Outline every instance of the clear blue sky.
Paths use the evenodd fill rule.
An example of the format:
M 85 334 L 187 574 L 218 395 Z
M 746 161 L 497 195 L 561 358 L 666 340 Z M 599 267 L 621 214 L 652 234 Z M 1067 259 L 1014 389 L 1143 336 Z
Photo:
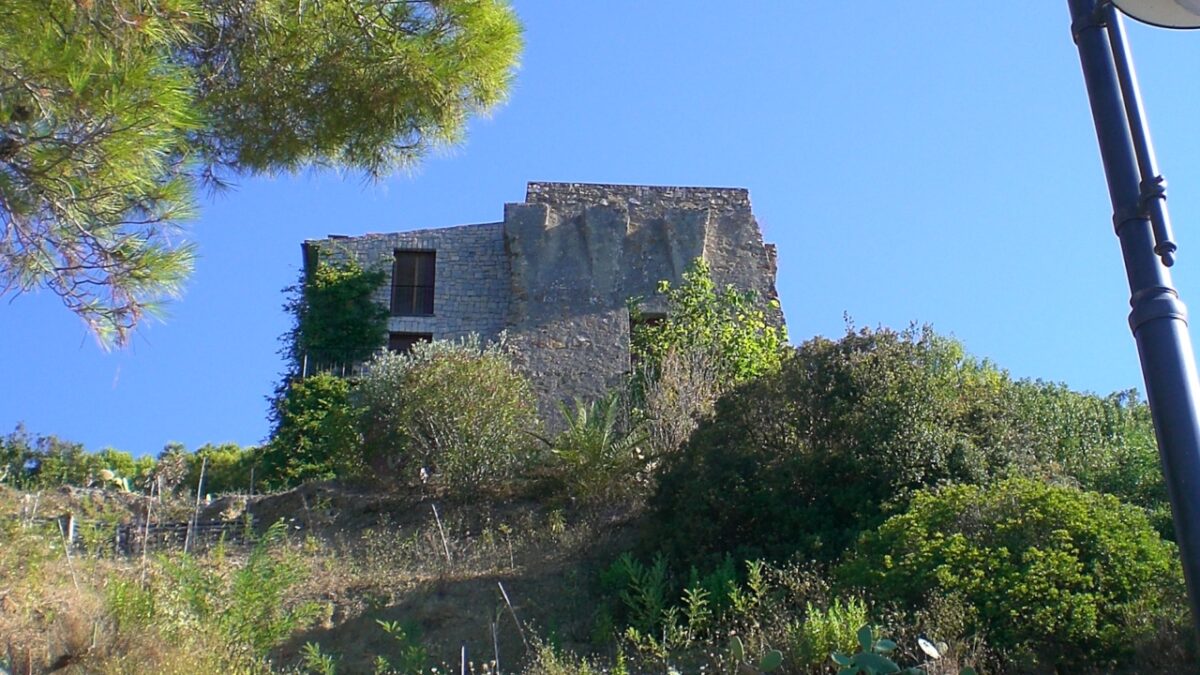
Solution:
M 860 325 L 930 323 L 1016 375 L 1065 382 L 1073 388 L 1103 393 L 1142 385 L 1134 345 L 1126 327 L 1127 293 L 1076 52 L 1070 39 L 1066 2 L 761 2 L 729 3 L 528 1 L 515 3 L 525 27 L 526 49 L 510 102 L 488 119 L 475 120 L 465 145 L 430 158 L 414 173 L 367 186 L 359 177 L 327 174 L 245 179 L 236 191 L 204 202 L 202 216 L 189 227 L 200 254 L 195 275 L 165 321 L 146 325 L 126 351 L 106 354 L 50 293 L 27 294 L 0 306 L 0 433 L 23 421 L 31 431 L 142 454 L 158 452 L 169 440 L 194 448 L 206 442 L 258 443 L 268 432 L 265 400 L 282 368 L 276 338 L 288 328 L 280 291 L 297 277 L 303 239 L 499 220 L 505 202 L 522 201 L 528 180 L 747 187 L 767 238 L 780 249 L 778 287 L 793 341 L 842 333 L 844 313 Z M 1185 301 L 1200 303 L 1200 134 L 1192 105 L 1200 69 L 1200 34 L 1129 26 L 1161 165 L 1168 179 L 1180 254 L 1174 277 Z

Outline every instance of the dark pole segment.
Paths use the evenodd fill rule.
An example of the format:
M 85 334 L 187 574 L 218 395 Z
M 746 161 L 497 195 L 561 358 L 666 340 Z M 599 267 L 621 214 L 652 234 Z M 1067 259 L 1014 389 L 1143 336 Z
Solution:
M 1119 239 L 1131 292 L 1130 324 L 1138 349 L 1184 571 L 1194 623 L 1200 625 L 1200 425 L 1200 389 L 1187 326 L 1186 310 L 1171 283 L 1169 272 L 1155 253 L 1155 238 L 1142 188 L 1143 180 L 1134 146 L 1134 136 L 1146 140 L 1145 159 L 1154 157 L 1143 127 L 1132 131 L 1114 54 L 1118 49 L 1120 62 L 1130 64 L 1123 40 L 1111 41 L 1104 22 L 1121 21 L 1106 0 L 1068 0 L 1072 18 L 1072 29 L 1079 53 L 1114 213 L 1114 221 Z M 1130 109 L 1141 112 L 1141 100 L 1128 101 Z M 1136 97 L 1136 83 L 1130 80 L 1129 94 Z M 1140 128 L 1144 122 L 1139 114 L 1135 116 Z M 1157 201 L 1165 213 L 1165 204 Z
M 1132 63 L 1121 16 L 1112 4 L 1106 3 L 1101 9 L 1107 28 L 1114 64 L 1120 87 L 1140 175 L 1140 202 L 1149 215 L 1155 240 L 1155 253 L 1160 256 L 1165 266 L 1170 267 L 1174 264 L 1174 254 L 1177 248 L 1174 242 L 1169 216 L 1166 207 L 1166 181 L 1159 173 L 1148 126 L 1145 122 L 1145 114 L 1135 71 Z

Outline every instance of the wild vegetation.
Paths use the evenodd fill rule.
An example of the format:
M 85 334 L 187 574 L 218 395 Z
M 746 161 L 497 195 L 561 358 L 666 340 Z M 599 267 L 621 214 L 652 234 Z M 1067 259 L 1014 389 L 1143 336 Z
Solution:
M 788 348 L 745 297 L 717 289 L 698 265 L 679 288 L 664 288 L 671 312 L 633 335 L 640 359 L 628 389 L 563 407 L 559 434 L 547 435 L 534 415 L 528 382 L 512 367 L 502 346 L 469 341 L 420 345 L 410 354 L 375 356 L 355 379 L 290 373 L 276 405 L 275 435 L 264 447 L 207 446 L 192 453 L 173 445 L 154 460 L 15 432 L 0 442 L 0 662 L 14 672 L 302 672 L 521 672 L 543 674 L 702 672 L 743 673 L 1030 673 L 1191 672 L 1197 656 L 1147 409 L 1133 391 L 1101 397 L 1038 381 L 1019 381 L 927 328 L 858 330 Z M 147 517 L 195 521 L 220 517 L 228 524 L 227 539 L 207 548 L 119 553 L 110 536 L 117 524 Z M 59 520 L 44 518 L 70 510 L 79 520 L 74 546 Z

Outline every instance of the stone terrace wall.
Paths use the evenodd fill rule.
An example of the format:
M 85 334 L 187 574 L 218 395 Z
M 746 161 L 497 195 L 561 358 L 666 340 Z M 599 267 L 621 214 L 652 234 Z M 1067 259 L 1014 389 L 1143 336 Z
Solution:
M 510 295 L 509 266 L 504 247 L 504 223 L 492 223 L 384 234 L 372 234 L 356 237 L 334 237 L 305 243 L 319 246 L 324 258 L 335 260 L 352 255 L 364 268 L 385 270 L 388 280 L 375 294 L 375 300 L 385 307 L 390 306 L 390 284 L 395 249 L 436 251 L 434 304 L 434 316 L 393 317 L 389 318 L 389 332 L 431 333 L 435 339 L 455 339 L 474 332 L 485 340 L 495 340 L 506 325 Z

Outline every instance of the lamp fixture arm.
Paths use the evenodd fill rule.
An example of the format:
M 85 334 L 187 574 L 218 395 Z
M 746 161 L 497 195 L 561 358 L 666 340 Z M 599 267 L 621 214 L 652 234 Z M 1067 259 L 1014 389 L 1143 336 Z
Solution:
M 1141 180 L 1139 185 L 1140 193 L 1139 206 L 1150 220 L 1155 242 L 1154 251 L 1162 260 L 1164 266 L 1171 267 L 1174 263 L 1174 254 L 1177 249 L 1166 204 L 1166 180 L 1158 171 L 1155 153 L 1150 137 L 1139 85 L 1132 61 L 1121 15 L 1111 1 L 1104 1 L 1097 5 L 1097 19 L 1107 30 L 1116 73 Z

